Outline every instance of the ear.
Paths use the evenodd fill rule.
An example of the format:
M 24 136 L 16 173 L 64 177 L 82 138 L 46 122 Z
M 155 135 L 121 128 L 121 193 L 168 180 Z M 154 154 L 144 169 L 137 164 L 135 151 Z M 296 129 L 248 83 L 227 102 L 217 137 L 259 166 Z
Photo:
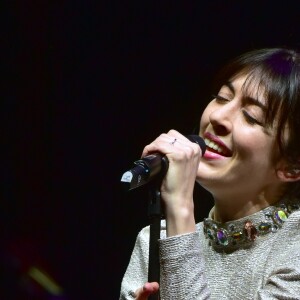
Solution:
M 289 165 L 283 164 L 276 169 L 276 172 L 277 176 L 281 181 L 286 182 L 294 182 L 300 180 L 300 165 Z

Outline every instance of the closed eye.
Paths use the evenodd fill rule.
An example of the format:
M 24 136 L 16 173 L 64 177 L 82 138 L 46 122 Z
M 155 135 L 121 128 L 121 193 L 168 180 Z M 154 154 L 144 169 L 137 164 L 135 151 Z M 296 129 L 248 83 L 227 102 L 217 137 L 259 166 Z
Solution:
M 262 126 L 263 126 L 263 123 L 259 121 L 248 113 L 246 110 L 244 110 L 242 111 L 245 118 L 248 123 L 252 125 L 256 124 Z
M 262 122 L 258 120 L 246 111 L 247 110 L 242 109 L 242 112 L 248 124 L 249 123 L 251 125 L 257 125 L 262 126 L 264 125 L 263 122 Z M 216 102 L 221 104 L 224 103 L 231 101 L 230 99 L 224 97 L 219 95 L 220 94 L 216 95 L 213 94 L 212 96 L 215 100 Z
M 214 99 L 219 103 L 227 102 L 230 101 L 230 100 L 219 95 L 212 95 L 213 99 Z

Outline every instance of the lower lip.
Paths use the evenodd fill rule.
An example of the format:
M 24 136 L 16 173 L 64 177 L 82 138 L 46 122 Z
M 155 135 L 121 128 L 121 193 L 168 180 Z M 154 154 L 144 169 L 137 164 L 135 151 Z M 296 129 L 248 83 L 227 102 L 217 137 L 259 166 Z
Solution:
M 225 159 L 226 157 L 221 155 L 214 152 L 208 151 L 208 150 L 204 153 L 203 157 L 207 159 Z

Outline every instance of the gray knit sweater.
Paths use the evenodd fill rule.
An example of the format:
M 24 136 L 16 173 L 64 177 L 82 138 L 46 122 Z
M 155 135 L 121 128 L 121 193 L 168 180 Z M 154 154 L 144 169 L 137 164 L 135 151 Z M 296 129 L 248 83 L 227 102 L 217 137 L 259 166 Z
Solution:
M 220 251 L 212 246 L 203 231 L 203 222 L 197 224 L 197 231 L 193 233 L 166 238 L 165 223 L 162 221 L 161 239 L 159 240 L 161 273 L 160 291 L 161 299 L 165 300 L 228 299 L 300 299 L 300 211 L 295 211 L 290 215 L 281 228 L 274 232 L 258 236 L 250 247 L 243 247 L 229 251 Z M 132 255 L 121 285 L 120 300 L 133 299 L 135 290 L 147 282 L 149 241 L 149 227 L 145 227 L 140 232 L 137 238 Z M 247 217 L 230 223 L 241 223 L 250 218 L 252 222 L 257 222 L 265 217 L 262 211 Z

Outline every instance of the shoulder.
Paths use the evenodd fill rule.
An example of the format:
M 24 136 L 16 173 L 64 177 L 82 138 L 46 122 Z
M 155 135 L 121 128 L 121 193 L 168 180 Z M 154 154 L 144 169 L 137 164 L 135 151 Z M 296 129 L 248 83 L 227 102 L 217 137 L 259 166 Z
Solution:
M 293 212 L 289 217 L 285 223 L 283 227 L 283 228 L 285 227 L 290 228 L 295 230 L 300 229 L 300 210 Z
M 300 250 L 299 252 L 300 244 L 300 210 L 291 214 L 288 219 L 277 233 L 273 241 L 271 249 L 269 254 L 269 258 L 273 261 L 274 265 L 280 266 L 281 265 L 294 264 L 296 268 L 300 268 Z
M 294 212 L 288 219 L 283 226 L 274 237 L 273 243 L 269 244 L 270 251 L 264 265 L 265 280 L 264 282 L 266 291 L 272 292 L 274 289 L 276 293 L 280 290 L 287 290 L 291 293 L 295 292 L 299 296 L 300 288 L 300 250 L 299 252 L 300 244 L 300 212 Z M 261 253 L 262 257 L 263 253 Z
M 149 225 L 144 227 L 139 231 L 139 232 L 137 236 L 136 243 L 138 245 L 148 244 L 149 243 L 150 231 L 150 227 Z
M 278 238 L 288 242 L 288 245 L 285 246 L 287 246 L 294 243 L 300 242 L 300 211 L 294 211 L 284 223 L 282 227 L 278 232 Z

